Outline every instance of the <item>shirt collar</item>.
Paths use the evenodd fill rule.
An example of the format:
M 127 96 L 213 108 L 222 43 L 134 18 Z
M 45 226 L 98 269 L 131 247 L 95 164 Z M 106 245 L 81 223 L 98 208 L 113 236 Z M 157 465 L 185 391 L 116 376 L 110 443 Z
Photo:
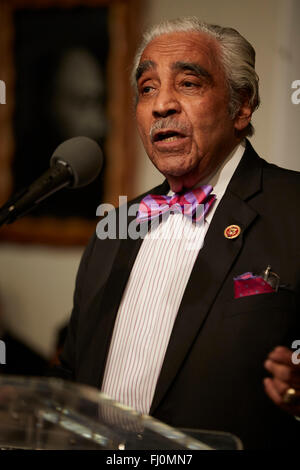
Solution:
M 246 144 L 245 139 L 239 143 L 219 166 L 210 176 L 203 180 L 198 183 L 194 188 L 204 185 L 211 185 L 213 188 L 212 194 L 216 194 L 216 200 L 209 212 L 206 218 L 206 222 L 210 222 L 215 211 L 219 203 L 222 198 L 231 179 L 245 151 Z M 168 194 L 172 196 L 174 192 L 170 190 Z
M 216 195 L 216 200 L 208 214 L 207 213 L 206 221 L 210 223 L 217 207 L 221 200 L 234 173 L 243 155 L 245 150 L 246 144 L 245 140 L 244 140 L 238 144 L 221 164 L 214 173 L 210 176 L 204 181 L 200 182 L 199 185 L 207 184 L 211 185 L 213 189 L 212 193 Z
M 244 153 L 245 148 L 246 144 L 244 139 L 242 142 L 238 144 L 220 165 L 215 171 L 212 175 L 198 183 L 196 187 L 207 184 L 211 185 L 213 188 L 213 193 L 217 195 L 217 199 L 221 199 L 241 159 Z

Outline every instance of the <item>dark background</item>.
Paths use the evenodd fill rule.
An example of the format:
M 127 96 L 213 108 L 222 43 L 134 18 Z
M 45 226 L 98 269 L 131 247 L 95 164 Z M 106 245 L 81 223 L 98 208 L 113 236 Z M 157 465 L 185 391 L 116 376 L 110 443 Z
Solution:
M 17 10 L 14 15 L 15 30 L 16 101 L 14 122 L 16 149 L 13 166 L 14 182 L 14 191 L 27 186 L 49 168 L 49 160 L 55 149 L 66 138 L 58 127 L 51 114 L 51 107 L 55 84 L 54 79 L 57 68 L 64 53 L 70 49 L 81 47 L 88 50 L 96 59 L 103 70 L 105 79 L 105 71 L 109 49 L 108 26 L 108 7 L 90 8 L 79 7 L 74 9 L 53 8 L 29 10 Z M 100 176 L 90 185 L 86 188 L 75 190 L 64 189 L 52 197 L 32 212 L 32 216 L 47 215 L 58 217 L 78 216 L 86 218 L 95 218 L 96 210 L 103 197 L 103 181 L 105 174 L 105 167 Z M 97 139 L 103 150 L 105 142 L 105 137 Z M 102 98 L 104 109 L 106 100 L 105 92 Z

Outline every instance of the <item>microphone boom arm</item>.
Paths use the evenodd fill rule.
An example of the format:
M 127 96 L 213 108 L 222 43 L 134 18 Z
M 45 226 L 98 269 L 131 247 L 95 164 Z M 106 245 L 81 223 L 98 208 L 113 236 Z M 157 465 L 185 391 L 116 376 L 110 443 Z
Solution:
M 0 228 L 4 223 L 9 224 L 13 222 L 35 208 L 40 202 L 53 193 L 71 184 L 70 173 L 72 176 L 72 171 L 69 165 L 62 160 L 56 160 L 54 165 L 47 170 L 42 176 L 28 187 L 20 192 L 5 204 L 0 210 Z

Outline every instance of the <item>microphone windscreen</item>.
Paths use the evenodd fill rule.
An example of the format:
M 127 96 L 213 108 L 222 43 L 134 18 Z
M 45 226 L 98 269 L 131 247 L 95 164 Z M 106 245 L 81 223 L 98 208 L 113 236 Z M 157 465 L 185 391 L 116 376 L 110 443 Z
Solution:
M 93 140 L 87 137 L 81 136 L 74 137 L 65 141 L 58 146 L 51 157 L 50 162 L 51 168 L 55 165 L 57 161 L 62 161 L 68 164 L 72 172 L 74 180 L 72 185 L 69 187 L 76 188 L 86 186 L 96 178 L 100 172 L 103 164 L 103 157 L 102 152 L 98 144 Z

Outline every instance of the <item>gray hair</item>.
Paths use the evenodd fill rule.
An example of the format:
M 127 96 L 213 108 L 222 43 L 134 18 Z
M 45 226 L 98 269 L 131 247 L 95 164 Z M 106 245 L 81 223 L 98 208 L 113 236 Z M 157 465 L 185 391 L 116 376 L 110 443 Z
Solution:
M 177 32 L 199 32 L 208 34 L 217 40 L 220 46 L 220 62 L 223 67 L 229 91 L 229 113 L 232 119 L 236 116 L 245 98 L 247 98 L 251 107 L 252 112 L 258 108 L 260 101 L 258 83 L 259 79 L 255 69 L 255 51 L 251 44 L 235 29 L 201 22 L 197 17 L 185 17 L 177 19 L 166 21 L 152 27 L 143 36 L 142 41 L 135 55 L 131 77 L 131 81 L 137 95 L 136 73 L 142 54 L 147 45 L 155 38 L 162 35 Z M 250 122 L 247 127 L 242 132 L 242 137 L 254 135 L 254 128 Z

